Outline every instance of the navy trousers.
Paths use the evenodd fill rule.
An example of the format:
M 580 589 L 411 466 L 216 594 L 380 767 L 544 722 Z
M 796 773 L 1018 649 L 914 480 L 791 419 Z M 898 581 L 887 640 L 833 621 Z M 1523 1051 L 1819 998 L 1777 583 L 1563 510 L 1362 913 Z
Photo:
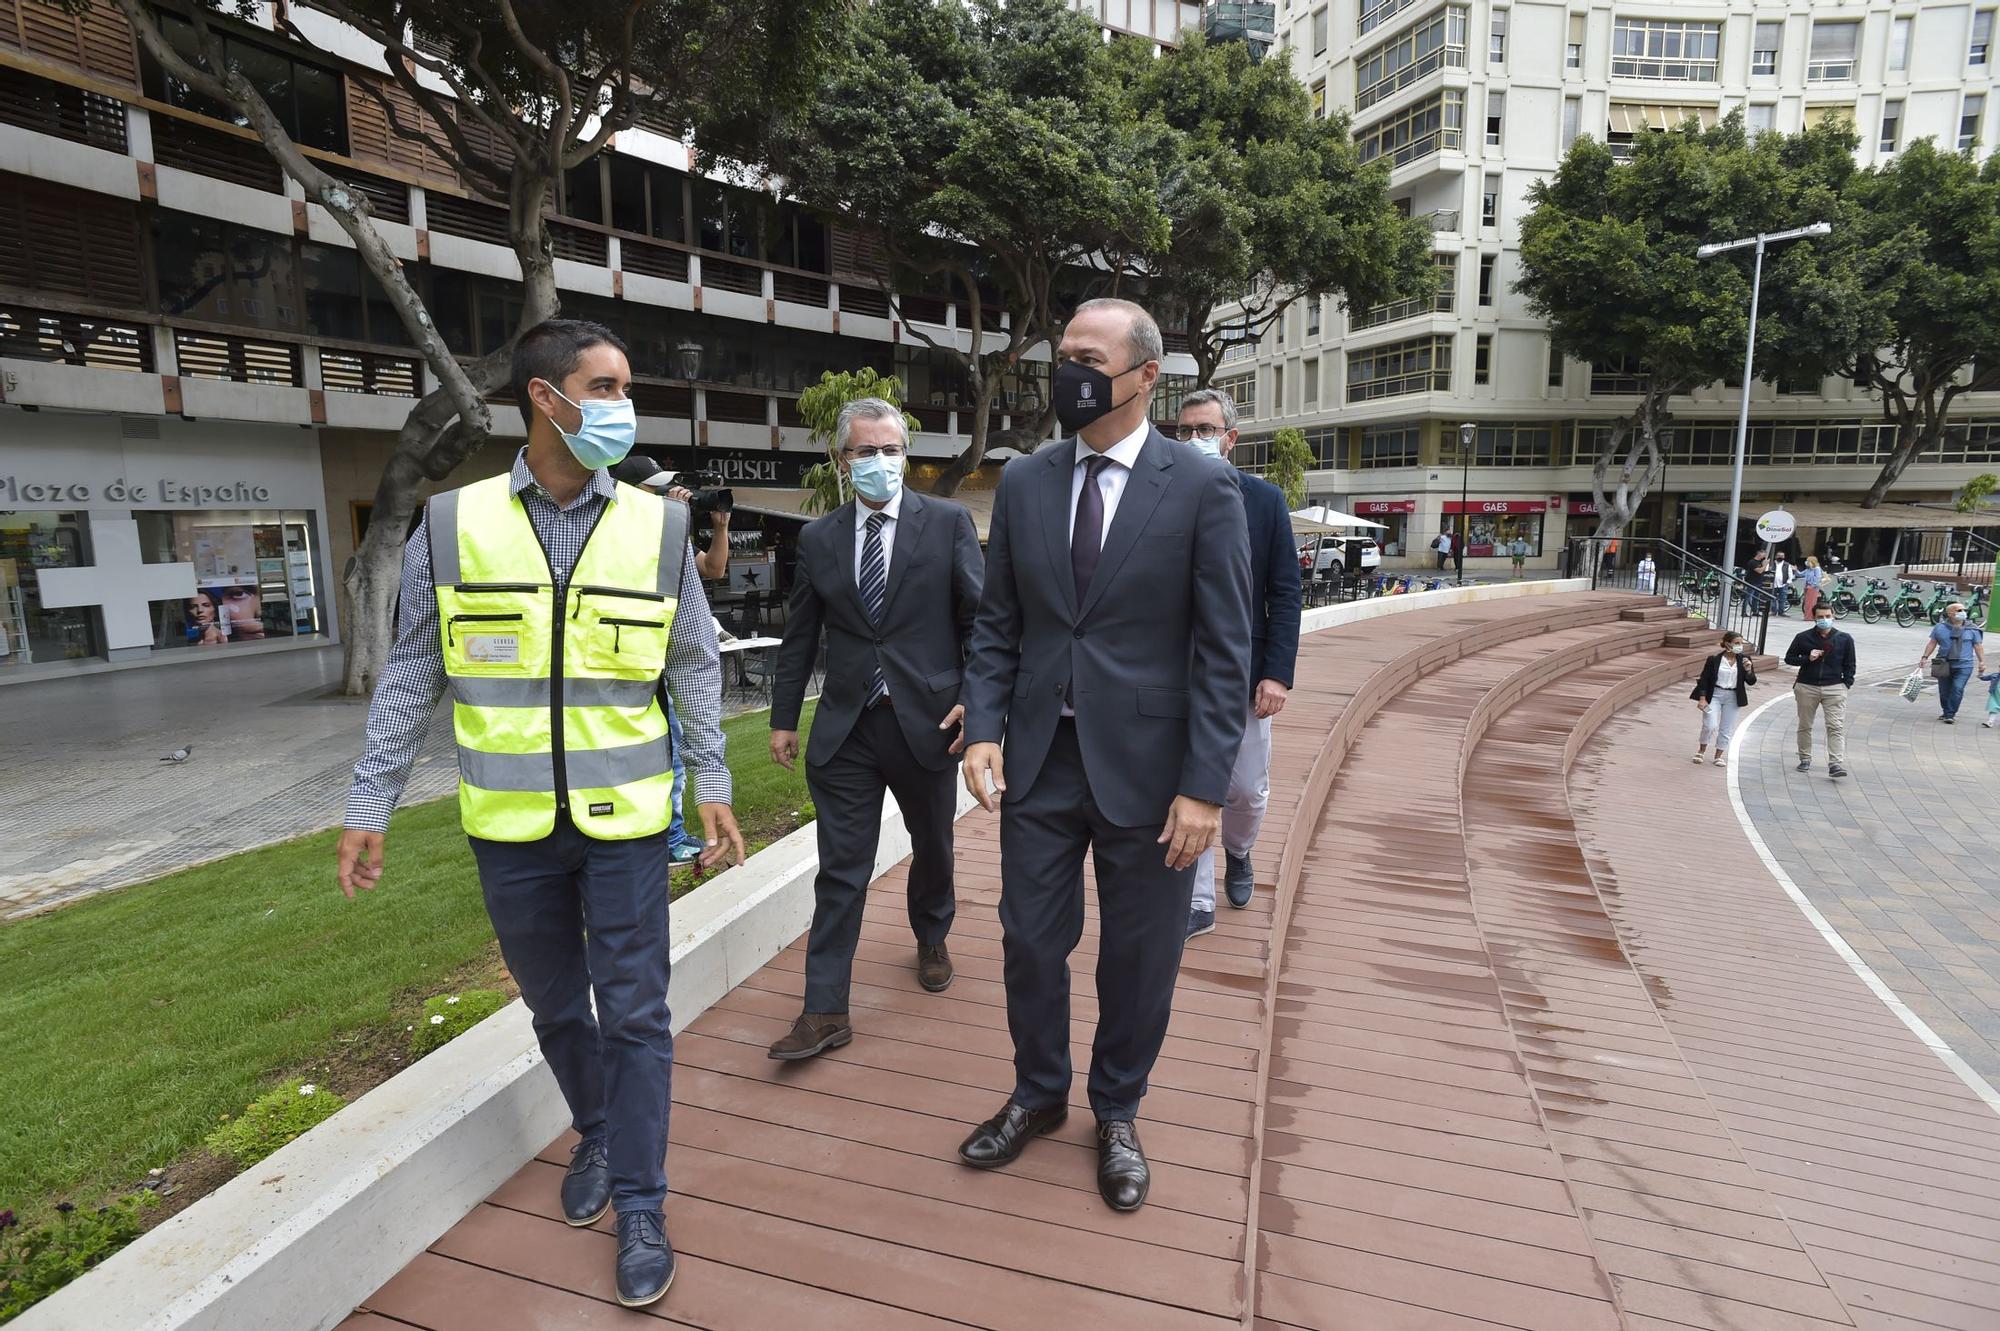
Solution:
M 564 1095 L 578 1134 L 605 1137 L 616 1212 L 661 1210 L 666 1193 L 665 1158 L 671 1090 L 672 1042 L 668 1008 L 668 834 L 631 840 L 599 840 L 586 836 L 561 817 L 553 834 L 537 842 L 509 843 L 470 838 L 488 911 L 505 960 L 531 1013 L 539 1045 Z
M 1095 983 L 1099 1011 L 1088 1084 L 1089 1102 L 1098 1120 L 1134 1119 L 1168 1029 L 1193 891 L 1194 869 L 1170 870 L 1157 839 L 1164 821 L 1132 829 L 1111 823 L 1094 802 L 1073 722 L 1064 719 L 1057 727 L 1048 756 L 1030 788 L 1001 806 L 1001 836 L 1003 972 L 1017 1078 L 1012 1100 L 1035 1110 L 1066 1104 L 1071 1084 L 1068 957 L 1080 941 L 1085 922 L 1084 859 L 1088 853 L 1094 860 L 1100 921 Z

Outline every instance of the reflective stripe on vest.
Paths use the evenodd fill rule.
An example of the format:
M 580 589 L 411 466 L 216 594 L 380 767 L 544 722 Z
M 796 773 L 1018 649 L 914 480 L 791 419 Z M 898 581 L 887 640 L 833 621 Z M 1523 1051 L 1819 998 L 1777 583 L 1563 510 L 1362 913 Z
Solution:
M 627 839 L 663 832 L 671 819 L 672 779 L 667 720 L 657 700 L 685 558 L 688 519 L 686 507 L 621 483 L 594 527 L 560 596 L 527 512 L 504 475 L 437 496 L 428 504 L 426 521 L 440 616 L 440 634 L 459 750 L 461 816 L 468 835 L 499 841 L 531 841 L 551 834 L 561 798 L 578 830 L 602 839 Z

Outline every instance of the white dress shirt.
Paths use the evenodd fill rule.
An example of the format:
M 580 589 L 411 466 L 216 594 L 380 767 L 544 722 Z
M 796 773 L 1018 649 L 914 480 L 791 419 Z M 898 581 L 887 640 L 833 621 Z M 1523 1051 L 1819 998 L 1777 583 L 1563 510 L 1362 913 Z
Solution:
M 1121 496 L 1141 450 L 1151 432 L 1150 420 L 1142 420 L 1139 426 L 1102 454 L 1113 463 L 1101 469 L 1097 481 L 1102 499 L 1103 516 L 1099 542 L 1101 551 L 1110 531 Z M 1087 474 L 1084 463 L 1100 454 L 1079 436 L 1075 443 L 1069 527 L 1073 537 L 1078 506 Z M 1074 707 L 1066 702 L 1060 714 L 1066 717 L 1075 716 Z
M 1142 420 L 1139 426 L 1102 454 L 1115 464 L 1102 469 L 1098 477 L 1098 484 L 1103 502 L 1103 521 L 1100 536 L 1100 550 L 1110 530 L 1120 498 L 1141 450 L 1151 432 L 1150 421 Z M 1075 443 L 1069 528 L 1073 536 L 1077 509 L 1086 474 L 1084 463 L 1099 453 L 1079 436 Z
M 872 509 L 857 497 L 855 504 L 855 574 L 857 590 L 861 585 L 861 576 L 866 545 L 868 519 L 878 512 L 887 518 L 881 525 L 880 537 L 884 561 L 885 597 L 889 569 L 903 494 L 901 487 L 881 509 Z M 888 691 L 885 679 L 885 697 Z

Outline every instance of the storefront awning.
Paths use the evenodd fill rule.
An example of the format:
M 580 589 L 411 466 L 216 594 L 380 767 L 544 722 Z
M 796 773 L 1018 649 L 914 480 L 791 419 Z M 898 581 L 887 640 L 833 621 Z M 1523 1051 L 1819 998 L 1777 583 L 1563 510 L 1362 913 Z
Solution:
M 1612 132 L 1630 134 L 1645 131 L 1663 131 L 1677 127 L 1688 119 L 1696 120 L 1705 130 L 1717 124 L 1718 115 L 1716 107 L 1613 102 L 1609 108 L 1609 127 Z
M 1386 524 L 1361 518 L 1325 505 L 1314 505 L 1291 513 L 1295 532 L 1305 530 L 1308 525 L 1317 526 L 1326 530 L 1362 528 L 1386 530 Z
M 1799 527 L 1825 528 L 1914 529 L 1981 528 L 2000 527 L 2000 509 L 1989 508 L 1973 514 L 1960 513 L 1947 505 L 1930 505 L 1886 503 L 1870 510 L 1853 504 L 1802 501 L 1783 503 L 1746 499 L 1739 510 L 1744 519 L 1753 519 L 1770 509 L 1781 508 L 1792 515 Z M 1729 505 L 1724 501 L 1705 501 L 1692 504 L 1691 508 L 1728 517 Z

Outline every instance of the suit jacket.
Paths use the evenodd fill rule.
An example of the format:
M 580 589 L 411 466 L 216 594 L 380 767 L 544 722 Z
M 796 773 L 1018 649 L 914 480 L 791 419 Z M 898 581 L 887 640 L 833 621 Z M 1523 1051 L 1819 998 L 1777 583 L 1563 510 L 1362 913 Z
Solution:
M 1236 478 L 1245 506 L 1250 553 L 1252 684 L 1264 679 L 1273 679 L 1289 688 L 1293 685 L 1300 628 L 1302 597 L 1297 545 L 1283 491 L 1271 482 L 1237 471 Z
M 1728 654 L 1719 651 L 1705 658 L 1702 672 L 1690 695 L 1691 699 L 1698 701 L 1713 701 L 1718 686 L 1719 666 Z M 1747 686 L 1756 684 L 1756 677 L 1750 656 L 1746 653 L 1736 657 L 1737 681 L 1732 691 L 1738 707 L 1748 707 Z
M 855 500 L 808 524 L 798 538 L 796 567 L 773 699 L 772 728 L 796 730 L 808 681 L 824 630 L 826 646 L 826 677 L 806 751 L 808 763 L 825 764 L 843 744 L 866 702 L 873 673 L 879 664 L 888 686 L 896 718 L 912 751 L 927 768 L 940 771 L 956 762 L 948 748 L 957 734 L 937 727 L 959 700 L 966 647 L 981 595 L 984 563 L 970 514 L 961 505 L 905 490 L 890 557 L 882 624 L 872 623 L 856 582 Z
M 1065 440 L 1007 464 L 996 496 L 988 542 L 988 573 L 966 670 L 967 742 L 1005 742 L 1006 800 L 1016 800 L 1030 788 L 1045 761 L 1065 702 L 1071 702 L 1092 796 L 1107 819 L 1124 828 L 1161 823 L 1177 794 L 1222 804 L 1244 728 L 1251 681 L 1249 548 L 1242 496 L 1228 465 L 1179 446 L 1154 429 L 1143 444 L 1107 532 L 1092 583 L 1078 600 L 1069 554 L 1075 440 Z

